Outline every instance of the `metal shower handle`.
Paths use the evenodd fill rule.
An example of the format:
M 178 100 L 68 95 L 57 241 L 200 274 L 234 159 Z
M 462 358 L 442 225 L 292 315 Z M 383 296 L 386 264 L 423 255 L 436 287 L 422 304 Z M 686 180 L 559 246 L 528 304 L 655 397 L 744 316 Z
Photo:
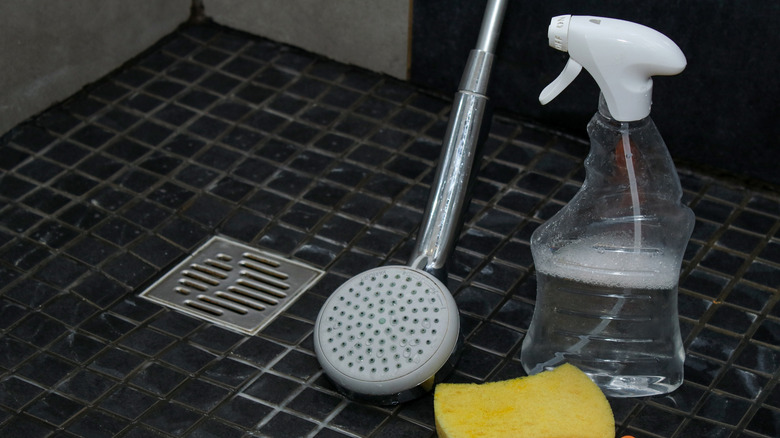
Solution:
M 462 212 L 468 200 L 469 183 L 479 143 L 486 138 L 490 122 L 486 113 L 488 99 L 486 95 L 495 49 L 508 0 L 489 0 L 482 21 L 477 47 L 471 51 L 458 90 L 455 95 L 438 167 L 414 250 L 409 260 L 409 266 L 426 271 L 447 284 L 446 263 L 451 254 L 460 229 Z

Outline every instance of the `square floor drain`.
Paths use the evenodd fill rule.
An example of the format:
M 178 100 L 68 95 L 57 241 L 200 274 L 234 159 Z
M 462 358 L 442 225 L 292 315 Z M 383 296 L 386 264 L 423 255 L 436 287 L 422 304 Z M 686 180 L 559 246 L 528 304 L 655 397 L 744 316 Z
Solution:
M 215 236 L 139 295 L 145 298 L 185 313 L 242 333 L 255 334 L 294 302 L 297 297 L 307 290 L 323 275 L 323 271 L 294 260 L 283 258 L 222 237 Z

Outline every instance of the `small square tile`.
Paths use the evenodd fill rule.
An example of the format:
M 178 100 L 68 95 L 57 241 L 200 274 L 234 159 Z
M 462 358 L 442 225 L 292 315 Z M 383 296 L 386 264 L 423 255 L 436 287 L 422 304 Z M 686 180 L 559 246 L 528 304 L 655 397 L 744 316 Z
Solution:
M 140 118 L 137 116 L 117 108 L 113 108 L 102 115 L 98 120 L 98 122 L 107 127 L 118 131 L 122 131 L 127 129 L 136 123 Z
M 117 252 L 117 248 L 101 240 L 87 236 L 69 247 L 66 253 L 79 260 L 93 267 L 107 259 L 112 255 Z
M 316 427 L 316 424 L 302 418 L 283 412 L 279 412 L 260 428 L 260 432 L 271 438 L 285 438 L 291 436 L 305 436 Z
M 255 155 L 279 163 L 286 161 L 300 149 L 300 148 L 289 142 L 285 142 L 275 139 L 271 139 L 260 148 L 260 149 L 255 152 Z
M 17 170 L 17 174 L 22 175 L 42 183 L 50 180 L 65 170 L 64 168 L 54 163 L 44 159 L 33 159 L 35 160 L 29 161 Z
M 163 104 L 162 100 L 152 96 L 138 93 L 130 96 L 122 101 L 121 104 L 129 109 L 145 113 L 151 112 L 156 108 Z
M 148 392 L 164 397 L 185 380 L 188 376 L 171 368 L 156 363 L 152 363 L 134 375 L 130 382 Z
M 738 227 L 751 232 L 763 234 L 768 233 L 777 221 L 777 216 L 770 216 L 759 213 L 747 211 L 741 211 L 732 222 L 732 226 Z
M 206 186 L 214 180 L 219 175 L 216 171 L 192 164 L 183 168 L 176 176 L 177 180 L 194 187 L 198 188 L 202 188 Z
M 312 180 L 308 177 L 283 170 L 280 170 L 267 184 L 268 187 L 281 192 L 291 197 L 295 197 L 304 191 Z
M 252 428 L 273 411 L 271 407 L 244 397 L 237 396 L 222 404 L 217 410 L 215 414 L 218 417 L 247 428 Z
M 144 91 L 156 96 L 168 99 L 173 97 L 186 87 L 181 84 L 163 79 L 159 79 L 149 83 L 144 87 Z
M 244 436 L 244 431 L 234 426 L 230 425 L 212 419 L 208 419 L 196 425 L 196 428 L 188 435 L 194 438 L 239 438 Z
M 101 306 L 105 306 L 113 302 L 128 293 L 128 289 L 120 283 L 96 272 L 88 275 L 74 287 L 74 291 L 91 302 Z
M 669 411 L 653 406 L 645 406 L 641 412 L 643 414 L 635 418 L 631 421 L 631 425 L 645 431 L 653 433 L 662 436 L 671 436 L 683 421 L 683 417 Z
M 257 368 L 230 358 L 225 358 L 217 361 L 213 362 L 203 371 L 202 375 L 216 381 L 232 387 L 239 387 L 246 381 L 259 372 Z
M 95 316 L 82 324 L 80 328 L 96 336 L 110 341 L 114 341 L 124 335 L 135 327 L 135 325 L 125 320 L 108 313 L 102 313 Z
M 99 404 L 101 408 L 131 420 L 137 419 L 157 401 L 155 397 L 148 395 L 129 387 L 120 386 Z
M 285 347 L 274 342 L 258 337 L 251 337 L 242 343 L 231 352 L 240 358 L 248 361 L 260 367 L 264 366 L 285 351 Z
M 67 380 L 58 385 L 57 390 L 65 394 L 67 394 L 90 403 L 96 400 L 117 383 L 113 380 L 94 372 L 87 370 L 82 370 Z
M 207 76 L 199 82 L 199 85 L 210 90 L 223 95 L 227 94 L 241 83 L 239 80 L 216 72 Z
M 187 128 L 189 132 L 212 140 L 216 138 L 229 128 L 229 124 L 213 117 L 203 116 L 190 124 Z
M 484 381 L 487 377 L 500 363 L 502 358 L 500 356 L 466 345 L 462 349 L 461 355 L 456 368 L 457 371 L 482 381 Z
M 501 354 L 506 355 L 523 339 L 524 335 L 517 331 L 506 328 L 496 324 L 486 323 L 481 327 L 469 338 L 468 342 L 483 349 L 489 350 Z
M 164 353 L 159 359 L 165 362 L 191 373 L 197 372 L 216 358 L 214 354 L 208 352 L 194 346 L 187 344 L 178 343 Z
M 715 393 L 709 394 L 704 403 L 697 413 L 698 416 L 736 426 L 750 407 L 750 403 L 746 400 L 727 396 Z
M 739 338 L 711 330 L 704 329 L 698 334 L 689 347 L 689 351 L 696 352 L 723 361 L 727 361 L 739 345 Z
M 707 387 L 717 378 L 723 367 L 723 365 L 711 359 L 692 354 L 686 354 L 686 359 L 684 365 L 684 374 L 687 381 L 695 383 Z
M 48 302 L 43 309 L 46 314 L 71 326 L 75 327 L 99 310 L 97 307 L 75 294 L 68 293 Z
M 161 121 L 177 126 L 181 126 L 195 116 L 195 112 L 177 104 L 171 103 L 162 108 L 152 115 L 153 117 Z
M 752 337 L 754 340 L 767 343 L 775 346 L 780 345 L 780 321 L 768 318 L 762 321 L 759 327 L 755 332 Z
M 385 413 L 370 406 L 356 403 L 349 403 L 332 419 L 330 424 L 356 434 L 363 436 L 367 436 L 377 429 L 382 422 L 386 419 Z
M 149 356 L 155 356 L 176 341 L 174 338 L 146 328 L 142 328 L 131 333 L 120 341 L 120 345 L 126 348 L 131 349 Z
M 19 368 L 17 369 L 16 374 L 20 376 L 25 377 L 44 386 L 51 387 L 74 370 L 76 366 L 53 355 L 44 352 L 35 356 Z M 31 392 L 35 392 L 38 390 L 32 389 Z
M 245 78 L 249 78 L 262 68 L 263 64 L 244 57 L 236 57 L 221 67 L 221 70 L 231 74 Z
M 36 266 L 51 255 L 51 252 L 43 246 L 24 240 L 17 240 L 14 242 L 10 243 L 0 250 L 0 259 L 17 268 L 27 270 Z
M 25 410 L 28 414 L 41 419 L 55 425 L 60 426 L 73 416 L 79 411 L 85 407 L 82 404 L 56 394 L 52 393 L 38 400 Z
M 694 269 L 684 278 L 680 281 L 680 287 L 687 289 L 694 292 L 714 298 L 718 297 L 728 282 L 727 278 L 719 276 L 700 270 Z
M 88 267 L 81 263 L 60 255 L 51 259 L 40 269 L 36 275 L 37 278 L 47 282 L 50 284 L 63 289 L 70 285 L 82 275 L 88 271 Z
M 730 368 L 724 375 L 716 388 L 730 394 L 752 400 L 758 397 L 768 380 L 767 378 L 758 375 L 754 373 L 736 368 Z
M 123 429 L 127 426 L 128 422 L 113 416 L 97 411 L 90 411 L 81 415 L 72 423 L 67 427 L 67 431 L 72 433 L 76 436 L 87 436 L 96 438 L 105 436 L 106 437 L 115 436 Z
M 283 374 L 303 380 L 307 380 L 319 372 L 321 368 L 316 357 L 297 351 L 293 350 L 289 352 L 273 366 L 273 370 Z
M 127 139 L 123 137 L 109 145 L 105 149 L 106 152 L 116 157 L 131 163 L 146 154 L 149 150 L 149 148 L 137 142 Z
M 152 327 L 176 337 L 182 337 L 190 333 L 201 325 L 202 321 L 193 317 L 174 311 L 164 311 L 161 315 L 159 314 L 150 325 Z
M 141 228 L 125 220 L 118 218 L 111 218 L 105 222 L 98 228 L 96 229 L 95 234 L 119 246 L 124 246 L 133 241 L 142 235 L 143 231 Z
M 244 393 L 257 399 L 273 404 L 280 404 L 288 398 L 299 386 L 298 382 L 268 373 L 260 375 L 260 376 L 242 391 Z
M 145 158 L 140 164 L 140 167 L 159 175 L 167 175 L 174 171 L 182 162 L 183 160 L 179 158 L 160 153 L 152 153 Z
M 419 425 L 397 417 L 393 417 L 381 427 L 379 431 L 375 436 L 378 438 L 388 438 L 401 436 L 411 438 L 425 438 L 431 435 L 432 431 Z
M 160 144 L 172 134 L 172 130 L 159 124 L 149 121 L 147 121 L 129 132 L 129 136 L 135 139 L 150 145 L 155 146 Z
M 176 401 L 204 412 L 208 412 L 215 408 L 231 391 L 203 380 L 189 380 L 183 384 L 173 397 Z
M 683 385 L 674 391 L 662 397 L 655 397 L 653 401 L 662 405 L 685 412 L 691 412 L 707 391 L 683 381 Z
M 733 277 L 745 262 L 744 258 L 737 255 L 713 249 L 710 249 L 700 261 L 700 265 L 712 269 Z
M 338 406 L 342 402 L 342 398 L 338 397 L 310 388 L 306 388 L 291 401 L 287 406 L 303 414 L 319 420 L 323 420 L 333 412 Z
M 177 260 L 183 255 L 183 251 L 159 237 L 153 235 L 142 239 L 132 247 L 132 251 L 144 260 L 157 267 L 165 267 Z
M 198 90 L 194 90 L 176 98 L 176 101 L 186 106 L 196 109 L 202 110 L 206 108 L 219 98 L 217 95 L 203 91 Z
M 52 214 L 69 203 L 70 199 L 45 187 L 42 187 L 26 196 L 22 201 L 26 205 L 48 214 Z
M 43 390 L 43 389 L 17 377 L 13 376 L 0 382 L 0 404 L 9 408 L 16 410 L 20 409 L 38 396 Z
M 191 191 L 179 185 L 169 182 L 165 182 L 157 189 L 148 195 L 148 199 L 156 202 L 164 206 L 174 210 L 179 208 L 193 197 L 195 194 Z
M 780 431 L 780 410 L 765 408 L 760 408 L 754 415 L 747 427 L 747 430 L 761 433 L 767 436 L 777 436 Z
M 188 82 L 194 82 L 205 74 L 207 70 L 205 67 L 186 61 L 178 61 L 168 69 L 166 73 L 170 76 Z M 163 54 L 162 56 L 168 56 Z
M 13 286 L 4 293 L 5 297 L 13 299 L 20 303 L 25 305 L 30 308 L 36 308 L 50 300 L 60 292 L 57 289 L 45 283 L 32 279 L 24 279 Z
M 277 167 L 270 163 L 264 160 L 255 158 L 248 158 L 238 165 L 233 172 L 234 175 L 247 179 L 254 183 L 261 183 L 270 177 L 276 169 Z
M 780 368 L 780 352 L 772 348 L 751 342 L 742 350 L 740 355 L 736 359 L 734 364 L 745 367 L 755 371 L 767 374 L 773 374 L 776 370 Z
M 98 148 L 113 138 L 114 134 L 97 126 L 89 125 L 82 128 L 69 137 L 83 144 L 92 148 Z
M 218 181 L 214 187 L 209 192 L 214 194 L 230 201 L 238 202 L 254 189 L 251 185 L 230 177 L 226 177 Z
M 26 317 L 13 328 L 9 333 L 32 344 L 42 349 L 58 337 L 64 333 L 67 329 L 62 323 L 47 316 L 37 313 L 33 313 Z
M 236 96 L 252 104 L 260 104 L 275 94 L 272 89 L 255 85 L 250 83 L 243 86 L 238 91 L 234 92 Z
M 28 418 L 18 416 L 13 418 L 0 427 L 0 434 L 4 436 L 22 436 L 30 438 L 39 438 L 48 437 L 56 428 Z
M 138 193 L 144 192 L 158 182 L 160 178 L 153 174 L 144 171 L 136 170 L 129 170 L 118 177 L 116 181 L 120 186 L 135 192 Z
M 16 367 L 17 365 L 37 352 L 36 348 L 13 338 L 9 336 L 0 337 L 0 352 L 0 366 L 9 369 Z
M 717 308 L 715 312 L 708 321 L 709 324 L 740 334 L 744 334 L 757 319 L 758 315 L 740 310 L 730 306 L 722 305 Z
M 89 202 L 92 204 L 113 212 L 117 210 L 132 200 L 133 196 L 127 192 L 107 186 L 103 186 L 95 193 L 90 197 Z
M 190 340 L 195 343 L 215 351 L 222 352 L 228 351 L 237 343 L 243 339 L 243 336 L 239 334 L 217 326 L 209 325 L 200 330 L 191 336 Z
M 156 273 L 156 269 L 131 254 L 123 253 L 109 260 L 103 267 L 104 272 L 123 284 L 133 288 L 137 288 Z

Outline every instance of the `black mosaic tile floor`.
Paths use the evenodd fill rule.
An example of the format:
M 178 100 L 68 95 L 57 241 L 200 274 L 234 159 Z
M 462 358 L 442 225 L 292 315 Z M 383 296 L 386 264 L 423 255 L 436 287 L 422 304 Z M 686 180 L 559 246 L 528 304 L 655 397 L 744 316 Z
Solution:
M 393 79 L 340 64 L 269 41 L 209 25 L 185 27 L 118 71 L 2 137 L 0 149 L 0 436 L 243 437 L 434 437 L 431 396 L 388 409 L 345 401 L 322 374 L 313 353 L 312 327 L 320 306 L 335 287 L 353 275 L 383 263 L 405 263 L 423 211 L 449 109 L 449 101 Z M 684 199 L 697 213 L 696 228 L 686 254 L 680 292 L 680 316 L 687 352 L 685 385 L 670 395 L 655 398 L 612 400 L 620 437 L 775 437 L 780 435 L 780 268 L 779 197 L 700 174 L 681 171 Z M 466 345 L 452 381 L 486 381 L 520 376 L 519 349 L 534 308 L 535 282 L 528 240 L 534 228 L 554 214 L 579 189 L 587 144 L 507 117 L 496 116 L 467 220 L 453 260 L 449 283 L 461 311 Z M 138 299 L 136 294 L 215 233 L 298 259 L 328 271 L 320 282 L 257 336 L 241 335 Z

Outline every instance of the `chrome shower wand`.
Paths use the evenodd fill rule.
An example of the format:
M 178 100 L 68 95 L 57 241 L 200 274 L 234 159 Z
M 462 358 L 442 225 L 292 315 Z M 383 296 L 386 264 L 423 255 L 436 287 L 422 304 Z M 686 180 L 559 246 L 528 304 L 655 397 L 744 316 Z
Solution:
M 507 1 L 503 0 L 489 0 L 483 20 L 476 48 L 471 51 L 454 99 L 448 127 L 445 135 L 439 164 L 415 247 L 409 261 L 409 266 L 426 271 L 446 284 L 447 279 L 446 264 L 453 250 L 462 221 L 462 211 L 469 199 L 469 182 L 480 143 L 486 138 L 490 123 L 490 115 L 487 110 L 488 100 L 486 94 L 493 61 L 496 42 L 499 36 Z
M 487 100 L 486 93 L 495 43 L 499 33 L 507 0 L 489 0 L 483 21 L 477 48 L 471 51 L 454 103 L 435 180 L 413 254 L 407 266 L 384 266 L 369 270 L 349 279 L 331 294 L 319 313 L 314 330 L 314 346 L 317 357 L 325 373 L 343 394 L 354 400 L 387 405 L 411 400 L 428 392 L 454 368 L 462 343 L 457 305 L 446 286 L 445 264 L 454 246 L 461 220 L 462 210 L 467 201 L 468 187 L 480 139 L 485 138 L 489 121 L 486 114 Z

